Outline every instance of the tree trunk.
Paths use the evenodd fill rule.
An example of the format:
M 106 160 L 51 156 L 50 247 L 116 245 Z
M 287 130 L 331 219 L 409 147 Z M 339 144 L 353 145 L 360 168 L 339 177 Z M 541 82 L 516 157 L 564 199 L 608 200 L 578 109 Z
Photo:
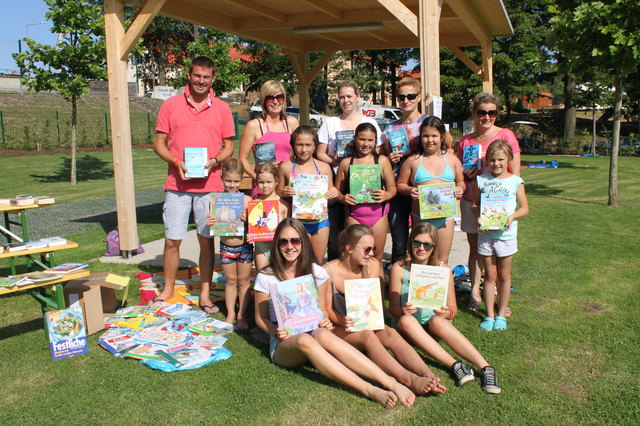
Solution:
M 592 120 L 592 141 L 591 148 L 590 152 L 592 156 L 596 156 L 596 132 L 597 128 L 596 123 L 596 107 L 594 103 L 593 107 Z
M 564 144 L 566 149 L 573 145 L 573 142 L 575 138 L 576 124 L 576 109 L 573 100 L 573 96 L 575 88 L 575 80 L 572 74 L 566 73 L 564 79 L 565 116 L 564 131 Z
M 71 123 L 71 159 L 70 166 L 71 172 L 70 181 L 71 185 L 76 185 L 77 181 L 76 160 L 77 134 L 77 100 L 74 96 L 71 99 L 72 110 Z
M 624 71 L 620 64 L 616 67 L 615 74 L 615 79 L 614 83 L 615 89 L 614 115 L 612 143 L 610 159 L 609 182 L 608 195 L 609 193 L 608 205 L 613 206 L 618 206 L 618 184 L 617 180 L 618 164 L 618 159 L 620 132 L 622 103 L 623 87 L 622 88 Z

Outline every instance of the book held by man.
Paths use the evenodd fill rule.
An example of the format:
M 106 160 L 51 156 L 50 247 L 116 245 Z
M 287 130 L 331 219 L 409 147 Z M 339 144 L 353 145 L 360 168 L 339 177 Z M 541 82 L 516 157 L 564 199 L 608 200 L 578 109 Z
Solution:
M 456 216 L 458 213 L 458 205 L 455 198 L 455 182 L 440 183 L 423 185 L 418 186 L 419 192 L 419 197 L 420 219 L 426 219 L 443 218 Z
M 380 201 L 373 199 L 373 193 L 377 190 L 381 190 L 381 169 L 379 164 L 368 164 L 364 165 L 349 165 L 349 186 L 350 194 L 354 196 L 357 204 L 368 203 L 377 203 Z
M 384 319 L 382 303 L 382 296 L 379 277 L 362 279 L 345 280 L 344 285 L 346 305 L 346 316 L 351 317 L 355 324 L 351 327 L 351 331 L 368 330 L 377 330 L 384 329 Z
M 293 212 L 292 217 L 304 220 L 324 220 L 328 218 L 328 205 L 326 196 L 328 189 L 328 177 L 324 175 L 308 174 L 297 174 L 292 185 L 295 191 L 293 198 Z
M 53 359 L 65 358 L 81 354 L 88 352 L 88 345 L 82 309 L 79 305 L 65 309 L 47 312 L 45 314 L 50 345 L 50 351 Z
M 210 226 L 210 236 L 241 236 L 245 235 L 245 222 L 240 218 L 241 214 L 244 209 L 244 193 L 211 193 L 210 215 L 216 217 L 216 222 Z
M 249 233 L 252 234 L 252 239 L 254 242 L 267 241 L 272 241 L 275 233 L 276 228 L 280 222 L 279 208 L 280 208 L 279 200 L 256 200 L 248 202 L 248 217 Z
M 408 302 L 419 308 L 432 309 L 439 309 L 447 304 L 447 300 L 451 271 L 448 267 L 433 266 L 429 265 L 412 264 L 410 271 L 410 282 L 409 287 Z
M 185 176 L 189 178 L 203 178 L 208 176 L 208 169 L 205 167 L 208 161 L 207 154 L 207 147 L 184 147 L 184 163 L 187 170 Z
M 318 294 L 314 278 L 312 274 L 308 274 L 300 277 L 271 284 L 270 289 L 271 302 L 275 311 L 279 327 L 285 328 L 290 335 L 306 332 L 318 328 L 323 316 L 318 300 Z
M 510 195 L 506 193 L 481 193 L 481 198 L 479 228 L 481 230 L 502 230 L 506 227 L 510 213 L 509 214 L 510 202 Z

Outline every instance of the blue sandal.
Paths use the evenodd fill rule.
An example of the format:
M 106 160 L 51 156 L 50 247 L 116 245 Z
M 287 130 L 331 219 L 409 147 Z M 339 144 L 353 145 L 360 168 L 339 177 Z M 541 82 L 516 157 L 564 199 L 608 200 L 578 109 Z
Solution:
M 485 317 L 482 321 L 480 325 L 480 328 L 487 331 L 490 331 L 494 329 L 494 325 L 495 321 L 494 319 L 489 317 Z
M 506 330 L 507 328 L 507 320 L 505 317 L 501 316 L 496 316 L 495 319 L 494 323 L 493 330 Z

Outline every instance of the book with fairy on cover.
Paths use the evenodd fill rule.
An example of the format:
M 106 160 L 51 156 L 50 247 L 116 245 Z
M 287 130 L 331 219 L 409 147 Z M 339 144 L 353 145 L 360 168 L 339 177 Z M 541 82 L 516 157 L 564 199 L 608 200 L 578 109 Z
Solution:
M 404 154 L 410 153 L 410 146 L 408 136 L 405 128 L 401 128 L 389 132 L 388 137 L 392 152 L 400 152 Z
M 352 331 L 367 330 L 379 330 L 384 328 L 384 318 L 382 304 L 382 296 L 379 278 L 361 279 L 345 280 L 344 285 L 346 305 L 346 315 L 352 318 L 354 322 L 354 326 L 350 327 Z
M 185 177 L 192 178 L 203 178 L 208 176 L 208 169 L 205 167 L 208 161 L 207 154 L 207 147 L 186 147 L 184 150 L 184 163 L 187 170 Z
M 410 270 L 410 282 L 409 287 L 408 302 L 419 308 L 432 309 L 439 309 L 443 306 L 447 306 L 447 298 L 451 272 L 450 268 L 428 265 L 412 264 Z
M 340 130 L 335 132 L 336 150 L 336 156 L 339 158 L 349 157 L 353 155 L 354 151 L 354 130 Z
M 276 155 L 275 146 L 274 142 L 269 141 L 267 142 L 258 143 L 254 145 L 254 151 L 257 165 L 262 165 L 268 163 L 274 163 L 276 160 Z
M 46 312 L 45 315 L 47 326 L 51 355 L 53 359 L 65 358 L 85 353 L 88 351 L 88 345 L 84 323 L 82 308 L 79 306 L 60 310 Z
M 368 203 L 376 203 L 380 202 L 373 198 L 374 191 L 381 189 L 381 168 L 380 164 L 368 164 L 364 165 L 349 165 L 349 184 L 350 194 L 354 196 L 357 204 Z
M 283 328 L 291 335 L 305 332 L 317 329 L 323 318 L 322 312 L 319 306 L 318 297 L 315 281 L 312 274 L 308 274 L 303 276 L 288 280 L 270 284 L 270 290 L 271 302 L 274 308 L 278 322 L 278 326 Z
M 279 210 L 280 206 L 279 200 L 256 200 L 248 202 L 248 220 L 249 232 L 252 236 L 253 242 L 268 241 L 272 241 L 277 227 L 280 222 Z
M 480 169 L 482 161 L 482 146 L 479 144 L 466 146 L 463 151 L 463 157 L 462 161 L 463 171 L 467 171 L 471 170 Z
M 216 222 L 210 226 L 210 236 L 245 236 L 245 222 L 239 217 L 244 209 L 244 199 L 245 195 L 242 193 L 211 193 L 210 215 L 216 217 Z
M 455 198 L 455 182 L 449 182 L 447 183 L 442 183 L 422 185 L 418 186 L 419 192 L 419 197 L 420 219 L 425 219 L 444 218 L 458 215 L 458 205 Z
M 327 201 L 326 196 L 328 189 L 328 177 L 324 175 L 298 174 L 294 178 L 293 187 L 296 193 L 293 197 L 293 218 L 304 220 L 324 220 L 328 218 Z
M 481 193 L 481 198 L 479 228 L 481 230 L 504 230 L 507 224 L 510 213 L 509 211 L 510 195 L 506 193 Z

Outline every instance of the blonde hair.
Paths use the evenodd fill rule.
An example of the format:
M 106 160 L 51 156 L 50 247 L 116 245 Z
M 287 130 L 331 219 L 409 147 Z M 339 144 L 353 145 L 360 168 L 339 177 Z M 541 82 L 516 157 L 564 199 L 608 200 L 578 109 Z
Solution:
M 502 139 L 497 139 L 491 143 L 487 149 L 485 157 L 487 161 L 491 159 L 493 155 L 499 152 L 505 153 L 508 158 L 508 162 L 512 161 L 514 156 L 512 148 L 506 140 Z
M 280 182 L 279 181 L 279 175 L 277 166 L 276 166 L 272 163 L 266 163 L 264 164 L 256 167 L 256 179 L 257 179 L 259 175 L 264 173 L 271 174 L 274 178 L 276 183 Z
M 234 157 L 226 158 L 222 163 L 221 174 L 223 178 L 229 173 L 235 173 L 239 174 L 242 179 L 244 169 L 242 164 L 238 158 Z
M 402 261 L 402 266 L 408 269 L 413 261 L 412 241 L 416 238 L 415 237 L 421 234 L 427 234 L 431 237 L 434 247 L 429 258 L 428 265 L 436 266 L 437 258 L 435 254 L 438 242 L 437 231 L 435 227 L 430 223 L 426 222 L 420 222 L 413 227 L 408 239 L 407 248 L 407 255 Z
M 422 87 L 420 81 L 411 77 L 406 77 L 399 80 L 396 84 L 396 93 L 401 87 L 408 86 L 412 86 L 416 89 L 417 93 L 421 95 L 422 93 Z
M 369 235 L 373 237 L 373 230 L 368 226 L 360 224 L 353 224 L 342 231 L 339 236 L 338 249 L 341 257 L 347 254 L 346 247 L 347 245 L 355 247 L 365 235 Z M 362 267 L 363 278 L 369 278 L 367 265 Z
M 348 87 L 352 88 L 357 96 L 360 96 L 359 88 L 356 82 L 352 81 L 348 80 L 350 81 L 343 81 L 338 84 L 337 89 L 338 94 L 339 92 L 342 88 Z
M 491 103 L 495 105 L 498 111 L 500 107 L 500 102 L 498 98 L 494 95 L 489 93 L 480 93 L 475 95 L 471 103 L 471 113 L 474 114 L 480 104 L 487 103 Z
M 280 114 L 280 119 L 284 120 L 286 116 L 285 112 L 286 108 L 287 100 L 285 87 L 279 81 L 273 80 L 267 80 L 261 85 L 259 93 L 260 99 L 260 103 L 262 111 L 262 118 L 266 119 L 267 112 L 266 105 L 266 97 L 279 93 L 282 93 L 285 97 L 283 101 L 283 108 Z

